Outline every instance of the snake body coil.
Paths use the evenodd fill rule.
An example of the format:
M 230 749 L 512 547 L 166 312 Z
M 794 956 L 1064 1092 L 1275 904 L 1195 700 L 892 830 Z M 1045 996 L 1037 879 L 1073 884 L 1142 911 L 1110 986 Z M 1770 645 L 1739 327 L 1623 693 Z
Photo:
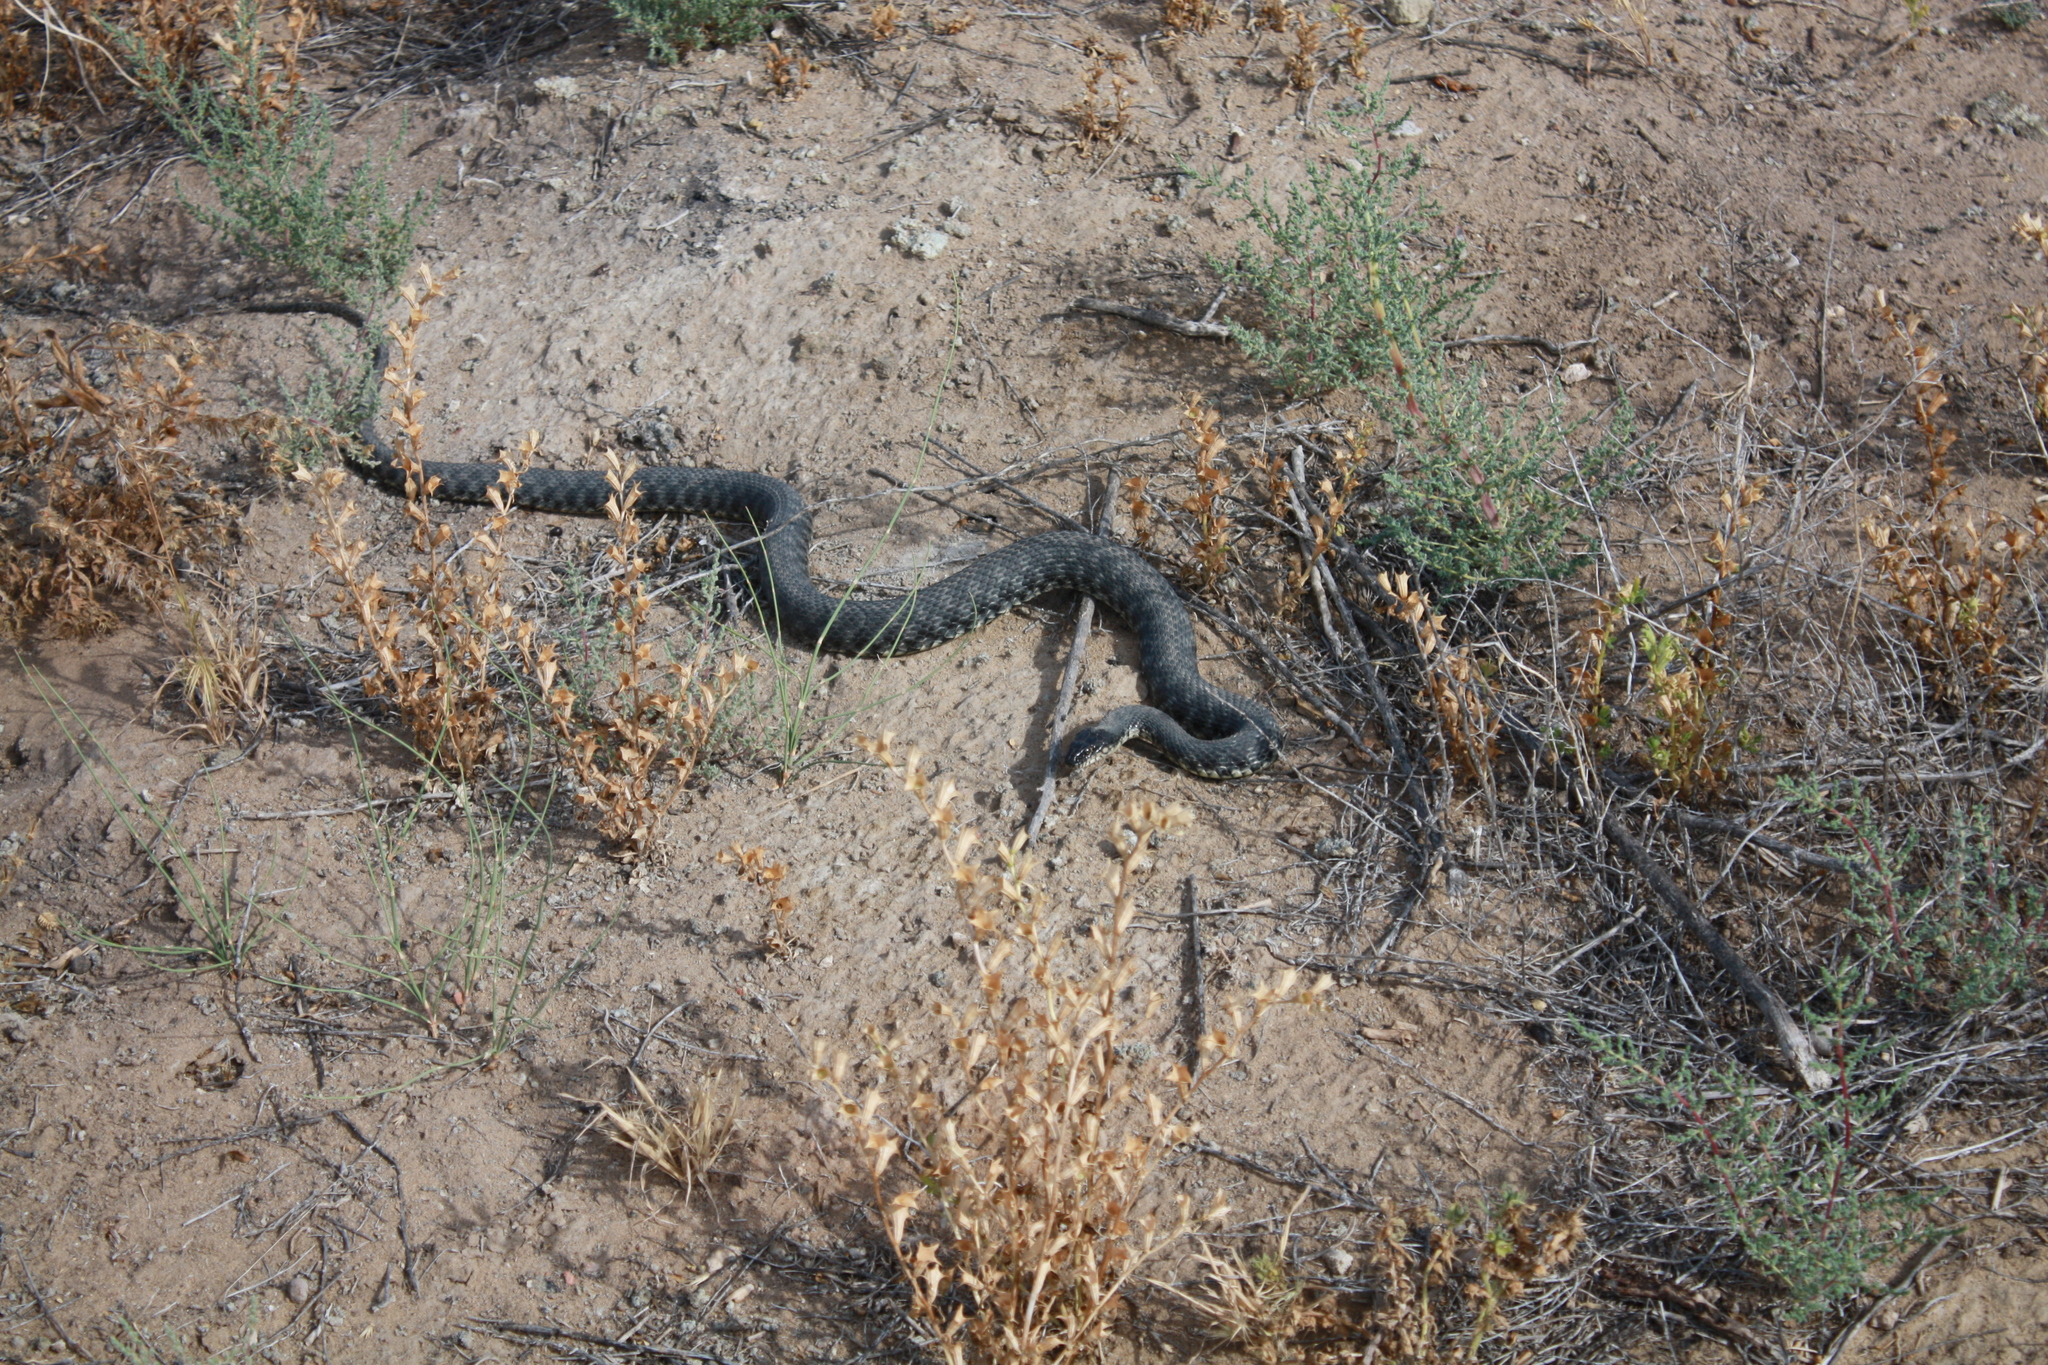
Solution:
M 944 644 L 1047 592 L 1064 589 L 1087 594 L 1122 617 L 1140 637 L 1142 671 L 1156 706 L 1124 706 L 1075 733 L 1064 755 L 1069 766 L 1079 767 L 1142 734 L 1179 767 L 1206 778 L 1240 778 L 1272 764 L 1284 744 L 1279 725 L 1268 709 L 1207 682 L 1199 674 L 1195 634 L 1186 608 L 1166 580 L 1135 551 L 1111 541 L 1069 531 L 1046 533 L 991 551 L 949 577 L 897 600 L 829 596 L 814 585 L 807 568 L 813 525 L 796 490 L 779 479 L 756 473 L 658 465 L 637 471 L 638 511 L 655 514 L 696 514 L 749 526 L 754 534 L 741 559 L 764 622 L 786 640 L 834 654 L 890 656 L 920 652 Z M 513 505 L 520 508 L 587 516 L 603 515 L 611 490 L 601 473 L 536 469 L 522 474 Z M 500 473 L 495 464 L 426 462 L 422 469 L 439 499 L 484 504 Z M 390 446 L 366 423 L 362 434 L 375 455 L 361 470 L 386 489 L 404 495 L 407 474 Z

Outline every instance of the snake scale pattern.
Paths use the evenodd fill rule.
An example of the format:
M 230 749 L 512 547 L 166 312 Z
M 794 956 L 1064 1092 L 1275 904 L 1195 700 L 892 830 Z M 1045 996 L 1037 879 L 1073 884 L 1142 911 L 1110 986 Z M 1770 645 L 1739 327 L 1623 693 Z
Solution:
M 786 641 L 832 654 L 887 657 L 920 652 L 945 644 L 1032 599 L 1057 589 L 1085 593 L 1129 623 L 1141 642 L 1141 671 L 1154 705 L 1123 706 L 1074 733 L 1063 757 L 1069 768 L 1083 767 L 1133 738 L 1145 737 L 1179 767 L 1204 778 L 1229 779 L 1253 774 L 1276 761 L 1284 742 L 1277 720 L 1264 706 L 1208 683 L 1199 673 L 1196 640 L 1187 609 L 1166 579 L 1136 552 L 1116 542 L 1074 532 L 1041 533 L 982 555 L 951 576 L 898 599 L 837 598 L 818 589 L 809 574 L 812 521 L 797 491 L 780 479 L 756 473 L 677 466 L 651 466 L 636 473 L 640 513 L 699 515 L 748 527 L 753 537 L 741 550 L 741 564 L 764 624 Z M 602 516 L 611 491 L 601 473 L 535 469 L 522 474 L 515 501 L 518 508 L 582 516 Z M 437 499 L 484 504 L 500 472 L 495 464 L 428 461 L 422 470 Z M 356 468 L 382 487 L 403 497 L 407 476 L 393 449 L 366 419 L 360 433 L 373 454 Z

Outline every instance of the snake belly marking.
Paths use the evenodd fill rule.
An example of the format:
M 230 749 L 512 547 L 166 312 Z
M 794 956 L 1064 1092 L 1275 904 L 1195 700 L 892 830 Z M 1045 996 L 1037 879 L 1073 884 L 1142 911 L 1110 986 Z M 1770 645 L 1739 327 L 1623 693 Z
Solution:
M 1133 738 L 1144 736 L 1177 766 L 1204 778 L 1230 779 L 1255 773 L 1275 762 L 1285 742 L 1275 717 L 1262 705 L 1208 683 L 1199 673 L 1195 636 L 1187 609 L 1163 576 L 1130 547 L 1073 531 L 1043 533 L 981 555 L 955 574 L 900 599 L 835 598 L 814 586 L 807 568 L 813 525 L 798 493 L 784 481 L 759 473 L 654 465 L 635 474 L 643 514 L 697 514 L 750 527 L 754 535 L 740 561 L 764 623 L 787 641 L 833 654 L 894 657 L 940 646 L 1047 592 L 1064 589 L 1085 593 L 1120 616 L 1139 636 L 1143 674 L 1154 705 L 1123 706 L 1074 733 L 1063 757 L 1070 768 L 1089 764 Z M 601 473 L 536 469 L 522 474 L 514 507 L 581 516 L 602 516 L 611 491 Z M 423 477 L 440 480 L 433 496 L 454 502 L 485 503 L 500 471 L 496 464 L 426 461 Z M 371 457 L 352 461 L 361 473 L 389 491 L 403 495 L 407 475 L 394 450 L 366 419 L 359 430 Z

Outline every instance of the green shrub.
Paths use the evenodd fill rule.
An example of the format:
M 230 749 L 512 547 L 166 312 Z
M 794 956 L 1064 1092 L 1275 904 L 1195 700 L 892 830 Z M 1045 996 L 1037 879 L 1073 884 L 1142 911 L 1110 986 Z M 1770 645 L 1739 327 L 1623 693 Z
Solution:
M 1430 267 L 1412 263 L 1418 235 L 1439 212 L 1412 184 L 1424 167 L 1419 152 L 1394 153 L 1355 137 L 1350 143 L 1357 168 L 1310 165 L 1305 180 L 1289 185 L 1280 201 L 1245 177 L 1227 184 L 1211 176 L 1204 183 L 1247 207 L 1243 224 L 1265 241 L 1246 236 L 1233 257 L 1212 259 L 1211 264 L 1230 285 L 1258 300 L 1266 323 L 1263 331 L 1231 323 L 1233 336 L 1248 356 L 1289 388 L 1320 390 L 1374 383 L 1395 372 L 1401 356 L 1418 360 L 1466 318 L 1484 283 L 1458 281 L 1465 249 L 1455 240 Z M 1375 142 L 1400 120 L 1388 121 L 1380 92 L 1362 92 L 1358 112 Z M 1349 137 L 1354 126 L 1340 122 L 1335 126 Z
M 1924 1233 L 1926 1200 L 1916 1192 L 1887 1186 L 1863 1159 L 1866 1134 L 1877 1127 L 1894 1094 L 1845 1084 L 1817 1094 L 1761 1094 L 1754 1079 L 1732 1064 L 1702 1077 L 1683 1062 L 1643 1058 L 1627 1040 L 1597 1039 L 1593 1046 L 1603 1061 L 1649 1092 L 1644 1104 L 1704 1165 L 1718 1218 L 1740 1243 L 1752 1267 L 1778 1283 L 1794 1319 L 1806 1319 L 1865 1287 L 1867 1274 Z M 1862 1056 L 1853 1051 L 1842 1063 L 1852 1073 Z
M 1439 349 L 1408 365 L 1399 390 L 1375 403 L 1394 440 L 1398 458 L 1385 474 L 1389 502 L 1378 538 L 1393 545 L 1443 592 L 1453 593 L 1511 580 L 1565 578 L 1589 562 L 1589 556 L 1569 549 L 1576 522 L 1588 506 L 1597 507 L 1626 475 L 1634 419 L 1625 399 L 1612 411 L 1592 447 L 1573 456 L 1572 442 L 1593 419 L 1570 420 L 1554 392 L 1494 406 L 1485 395 L 1483 369 L 1476 363 L 1456 363 Z
M 266 49 L 259 37 L 256 0 L 240 0 L 220 41 L 226 69 L 219 81 L 202 85 L 135 34 L 113 31 L 147 99 L 172 128 L 208 176 L 222 208 L 193 210 L 201 220 L 226 236 L 248 255 L 300 273 L 310 285 L 359 307 L 394 290 L 410 260 L 414 236 L 431 205 L 423 190 L 394 214 L 385 178 L 390 156 L 358 165 L 338 187 L 333 120 L 324 103 L 300 87 L 297 53 L 302 27 L 277 49 Z
M 1924 841 L 1914 834 L 1895 844 L 1884 839 L 1881 822 L 1866 797 L 1839 797 L 1811 784 L 1790 786 L 1787 791 L 1828 830 L 1849 840 L 1843 856 L 1850 865 L 1850 898 L 1846 916 L 1855 929 L 1851 958 L 1837 966 L 1837 974 L 1858 983 L 1857 992 L 1888 995 L 1915 1009 L 1934 1007 L 1956 1017 L 2007 1001 L 2029 987 L 2048 960 L 2048 932 L 2043 932 L 2048 888 L 2024 874 L 1983 809 L 1957 815 L 1941 839 Z M 1857 1008 L 1857 1000 L 1843 999 L 1840 1008 Z
M 609 0 L 615 16 L 632 32 L 646 41 L 653 59 L 668 65 L 678 63 L 686 53 L 705 46 L 735 46 L 760 37 L 765 0 Z
M 1232 323 L 1233 336 L 1248 356 L 1286 387 L 1304 390 L 1357 389 L 1397 454 L 1385 477 L 1390 495 L 1374 540 L 1395 547 L 1440 593 L 1458 593 L 1511 579 L 1566 577 L 1587 561 L 1566 549 L 1579 516 L 1610 494 L 1624 475 L 1633 418 L 1625 401 L 1613 409 L 1592 449 L 1574 455 L 1572 443 L 1588 422 L 1567 419 L 1557 398 L 1529 398 L 1495 409 L 1484 396 L 1485 372 L 1475 359 L 1456 360 L 1445 343 L 1468 316 L 1485 283 L 1460 280 L 1466 249 L 1456 238 L 1429 260 L 1421 236 L 1439 212 L 1414 183 L 1425 167 L 1419 152 L 1390 152 L 1377 145 L 1399 121 L 1388 119 L 1383 94 L 1366 91 L 1357 100 L 1358 115 L 1373 140 L 1352 139 L 1354 156 L 1338 167 L 1313 166 L 1279 198 L 1245 180 L 1204 182 L 1245 207 L 1245 235 L 1233 256 L 1210 261 L 1226 281 L 1258 301 L 1259 328 Z

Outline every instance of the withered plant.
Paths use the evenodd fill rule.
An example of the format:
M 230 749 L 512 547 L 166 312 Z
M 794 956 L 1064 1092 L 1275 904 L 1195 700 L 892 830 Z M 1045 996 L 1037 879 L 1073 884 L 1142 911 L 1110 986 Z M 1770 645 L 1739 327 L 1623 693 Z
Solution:
M 888 42 L 895 36 L 902 19 L 902 10 L 890 0 L 881 0 L 870 9 L 869 18 L 872 40 L 878 44 Z
M 977 991 L 965 1001 L 937 1007 L 950 1036 L 936 1057 L 914 1056 L 909 1043 L 872 1033 L 878 1081 L 856 1098 L 846 1055 L 815 1057 L 815 1078 L 834 1095 L 866 1158 L 883 1226 L 911 1295 L 911 1314 L 947 1365 L 1031 1365 L 1096 1359 L 1125 1288 L 1153 1257 L 1223 1209 L 1197 1213 L 1185 1196 L 1169 1201 L 1153 1187 L 1159 1160 L 1197 1129 L 1179 1113 L 1195 1090 L 1233 1058 L 1266 1011 L 1283 1003 L 1312 1004 L 1330 988 L 1327 977 L 1305 986 L 1292 970 L 1263 984 L 1200 1040 L 1197 1062 L 1147 1079 L 1124 1044 L 1161 1009 L 1158 991 L 1140 989 L 1130 932 L 1155 841 L 1191 822 L 1186 810 L 1133 797 L 1119 811 L 1112 837 L 1122 857 L 1109 876 L 1113 905 L 1088 931 L 1091 962 L 1070 963 L 1074 935 L 1059 932 L 1022 852 L 1023 835 L 994 850 L 993 866 L 978 857 L 979 832 L 963 826 L 952 781 L 931 781 L 916 750 L 899 755 L 887 734 L 865 747 L 903 783 L 930 821 L 975 947 Z
M 678 1104 L 663 1104 L 637 1073 L 628 1072 L 638 1101 L 623 1101 L 617 1106 L 599 1101 L 600 1114 L 610 1126 L 610 1141 L 627 1150 L 639 1168 L 644 1187 L 646 1167 L 660 1170 L 679 1185 L 685 1207 L 695 1192 L 705 1189 L 707 1177 L 730 1141 L 735 1128 L 731 1089 L 718 1074 L 700 1076 Z
M 1294 11 L 1286 0 L 1255 0 L 1253 11 L 1254 20 L 1258 26 L 1276 33 L 1285 33 L 1294 21 Z
M 187 635 L 187 651 L 174 663 L 163 690 L 175 688 L 209 740 L 219 746 L 239 733 L 256 731 L 268 717 L 269 665 L 260 627 L 251 608 L 222 592 L 212 594 L 178 593 L 174 610 Z
M 380 574 L 365 567 L 370 544 L 349 531 L 357 506 L 337 496 L 348 475 L 333 467 L 313 476 L 319 526 L 310 547 L 339 578 L 338 604 L 360 629 L 359 644 L 372 658 L 363 686 L 368 695 L 390 700 L 424 764 L 461 781 L 495 756 L 507 737 L 498 674 L 518 622 L 503 588 L 508 559 L 501 545 L 521 471 L 535 449 L 531 434 L 489 492 L 493 514 L 474 542 L 480 553 L 472 559 L 451 525 L 434 517 L 429 500 L 436 485 L 424 475 L 420 413 L 426 395 L 415 377 L 414 354 L 430 301 L 443 295 L 443 283 L 421 266 L 421 285 L 400 290 L 410 309 L 406 321 L 388 328 L 398 356 L 382 375 L 398 399 L 389 417 L 397 432 L 396 455 L 406 471 L 404 514 L 413 527 L 411 546 L 420 559 L 406 570 L 410 596 L 389 593 Z
M 1213 0 L 1163 0 L 1163 26 L 1172 33 L 1206 32 L 1220 20 L 1220 12 Z
M 1382 610 L 1407 625 L 1416 646 L 1424 683 L 1416 702 L 1437 720 L 1436 737 L 1444 764 L 1491 798 L 1494 792 L 1493 763 L 1499 754 L 1500 704 L 1490 680 L 1469 647 L 1450 645 L 1443 634 L 1446 618 L 1432 611 L 1428 595 L 1411 585 L 1407 574 L 1380 575 L 1377 583 L 1390 601 Z
M 53 332 L 31 341 L 0 334 L 0 485 L 12 491 L 0 516 L 0 631 L 17 636 L 38 623 L 63 636 L 86 637 L 111 628 L 122 599 L 149 609 L 161 608 L 177 591 L 180 567 L 198 567 L 214 560 L 234 536 L 231 509 L 200 475 L 186 443 L 196 427 L 232 430 L 246 424 L 205 419 L 199 412 L 203 399 L 187 372 L 198 357 L 186 340 L 141 328 L 117 326 L 100 335 L 64 343 Z
M 1889 587 L 1893 600 L 1910 614 L 1902 628 L 1924 665 L 1937 696 L 1959 705 L 1972 695 L 1993 698 L 2010 682 L 2004 653 L 2009 634 L 2001 620 L 2014 572 L 2048 531 L 2048 509 L 2037 503 L 2030 508 L 2028 525 L 2018 525 L 1994 512 L 1980 515 L 1962 504 L 1964 489 L 1945 460 L 1957 434 L 1938 418 L 1948 399 L 1938 349 L 1922 332 L 1923 319 L 1917 315 L 1900 316 L 1879 298 L 1881 313 L 1907 350 L 1913 372 L 1908 388 L 1914 422 L 1922 437 L 1927 483 L 1922 507 L 1913 511 L 1887 497 L 1880 499 L 1884 514 L 1866 518 L 1861 529 L 1876 552 L 1872 566 Z
M 1295 49 L 1286 57 L 1289 88 L 1303 92 L 1313 91 L 1320 82 L 1323 74 L 1320 53 L 1324 25 L 1309 22 L 1306 12 L 1295 12 L 1292 17 L 1291 25 L 1296 41 Z
M 1084 93 L 1080 99 L 1058 111 L 1076 130 L 1075 146 L 1085 152 L 1104 142 L 1112 142 L 1123 137 L 1130 129 L 1134 99 L 1128 94 L 1130 82 L 1123 73 L 1122 63 L 1128 59 L 1128 54 L 1090 49 L 1092 63 L 1084 76 Z
M 1340 1 L 1332 6 L 1338 26 L 1342 29 L 1345 52 L 1344 60 L 1348 73 L 1354 82 L 1363 82 L 1366 78 L 1365 60 L 1372 50 L 1371 29 L 1367 24 L 1361 8 L 1345 4 Z
M 734 867 L 741 878 L 766 892 L 769 898 L 769 921 L 763 933 L 763 949 L 771 957 L 784 957 L 795 947 L 790 930 L 790 920 L 794 910 L 794 898 L 780 890 L 788 870 L 786 865 L 772 861 L 764 847 L 757 846 L 749 848 L 736 843 L 717 855 L 716 862 Z
M 1197 1259 L 1205 1274 L 1193 1291 L 1166 1287 L 1197 1311 L 1211 1337 L 1247 1350 L 1262 1362 L 1315 1365 L 1462 1365 L 1476 1360 L 1500 1324 L 1501 1311 L 1536 1282 L 1568 1265 L 1585 1233 L 1576 1211 L 1537 1212 L 1525 1199 L 1510 1192 L 1498 1201 L 1491 1217 L 1454 1210 L 1445 1218 L 1383 1205 L 1356 1278 L 1371 1288 L 1366 1294 L 1349 1292 L 1315 1281 L 1288 1256 L 1289 1233 L 1284 1232 L 1275 1250 L 1246 1256 L 1205 1246 Z
M 617 855 L 630 862 L 644 859 L 655 849 L 662 821 L 684 791 L 710 741 L 721 709 L 758 662 L 738 653 L 713 666 L 709 641 L 700 645 L 693 658 L 657 660 L 648 632 L 652 600 L 644 583 L 650 564 L 642 555 L 643 530 L 634 511 L 639 497 L 634 467 L 609 448 L 603 452 L 611 492 L 605 508 L 614 535 L 604 554 L 614 569 L 604 588 L 610 600 L 607 627 L 616 668 L 605 684 L 583 683 L 581 693 L 565 679 L 562 656 L 553 641 L 541 641 L 534 622 L 521 622 L 516 633 L 519 650 L 538 683 L 553 728 L 577 780 L 576 800 L 594 815 L 598 831 Z
M 1182 416 L 1182 433 L 1194 450 L 1196 491 L 1181 506 L 1194 517 L 1194 540 L 1187 553 L 1189 575 L 1204 591 L 1213 587 L 1228 569 L 1231 555 L 1231 525 L 1223 504 L 1229 487 L 1229 474 L 1220 461 L 1227 442 L 1217 425 L 1219 412 L 1204 406 L 1200 394 L 1191 394 Z
M 800 50 L 786 52 L 773 40 L 767 43 L 765 60 L 768 74 L 775 92 L 784 99 L 793 100 L 809 87 L 811 74 L 815 69 L 805 53 Z
M 2030 402 L 2038 442 L 2048 427 L 2048 305 L 2036 304 L 2024 309 L 2015 304 L 2009 307 L 2008 319 L 2014 322 L 2020 335 L 2023 357 L 2021 377 Z M 2015 232 L 2033 244 L 2044 261 L 2048 263 L 2048 216 L 2021 215 L 2014 225 Z

